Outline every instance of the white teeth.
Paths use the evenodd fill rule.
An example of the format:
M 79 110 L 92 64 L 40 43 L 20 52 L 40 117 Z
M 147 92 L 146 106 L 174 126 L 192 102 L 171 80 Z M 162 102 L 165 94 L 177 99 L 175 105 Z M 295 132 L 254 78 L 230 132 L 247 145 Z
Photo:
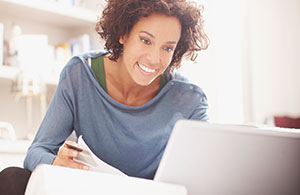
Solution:
M 143 70 L 146 72 L 152 73 L 155 72 L 155 69 L 151 69 L 138 63 L 138 66 Z

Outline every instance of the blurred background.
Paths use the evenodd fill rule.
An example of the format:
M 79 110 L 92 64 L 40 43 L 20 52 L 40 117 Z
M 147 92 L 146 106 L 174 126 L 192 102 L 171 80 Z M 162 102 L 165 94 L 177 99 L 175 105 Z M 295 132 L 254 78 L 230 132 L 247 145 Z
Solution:
M 300 0 L 198 0 L 194 2 L 204 5 L 205 29 L 210 39 L 210 45 L 207 50 L 199 52 L 196 63 L 184 59 L 181 71 L 204 90 L 208 98 L 210 118 L 211 122 L 265 125 L 275 126 L 275 117 L 287 117 L 294 119 L 300 117 L 300 6 Z M 22 165 L 21 162 L 32 139 L 37 131 L 57 86 L 60 72 L 70 57 L 87 50 L 103 48 L 103 42 L 98 38 L 94 28 L 97 17 L 101 17 L 101 11 L 105 4 L 105 0 L 0 0 L 0 155 L 1 159 L 0 170 L 6 165 Z

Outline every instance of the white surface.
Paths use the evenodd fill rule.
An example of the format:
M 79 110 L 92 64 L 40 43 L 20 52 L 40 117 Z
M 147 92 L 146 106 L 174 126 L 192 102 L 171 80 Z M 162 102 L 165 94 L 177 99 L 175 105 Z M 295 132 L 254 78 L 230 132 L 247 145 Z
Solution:
M 1 138 L 3 139 L 16 140 L 16 136 L 15 131 L 11 123 L 2 121 L 0 121 L 0 140 Z
M 25 193 L 27 195 L 59 195 L 68 194 L 75 195 L 92 194 L 115 195 L 187 195 L 186 190 L 183 186 L 169 184 L 157 182 L 150 180 L 128 177 L 114 175 L 96 172 L 80 170 L 48 165 L 40 165 L 35 169 L 30 178 Z
M 20 71 L 20 69 L 16 67 L 13 67 L 5 66 L 1 64 L 0 67 L 0 78 L 12 79 L 16 79 L 15 78 Z
M 197 121 L 185 121 L 184 120 L 176 123 L 155 177 L 155 180 L 164 182 L 175 183 L 179 183 L 186 186 L 188 191 L 189 195 L 195 195 L 208 194 L 213 195 L 217 194 L 224 195 L 241 194 L 246 195 L 261 194 L 265 195 L 282 194 L 300 194 L 300 131 L 289 129 L 264 129 L 239 125 L 223 125 L 213 124 Z
M 19 153 L 23 154 L 27 152 L 27 150 L 31 143 L 31 141 L 27 140 L 16 140 L 14 141 L 10 140 L 0 139 L 0 153 Z
M 16 141 L 6 140 L 0 139 L 0 171 L 1 171 L 5 168 L 12 166 L 13 166 L 23 167 L 23 161 L 25 157 L 27 150 L 31 143 L 31 141 L 25 140 L 14 140 Z

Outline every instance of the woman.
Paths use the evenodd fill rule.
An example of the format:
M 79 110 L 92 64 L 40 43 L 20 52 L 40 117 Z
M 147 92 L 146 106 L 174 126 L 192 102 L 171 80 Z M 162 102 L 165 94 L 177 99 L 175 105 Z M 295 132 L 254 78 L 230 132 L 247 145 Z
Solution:
M 78 155 L 77 151 L 67 148 L 64 142 L 74 129 L 77 136 L 82 135 L 86 143 L 95 154 L 104 161 L 131 176 L 153 179 L 173 126 L 178 119 L 208 120 L 206 96 L 199 87 L 190 83 L 179 74 L 176 70 L 180 65 L 183 54 L 195 60 L 198 51 L 208 47 L 208 39 L 203 30 L 201 7 L 197 7 L 195 3 L 183 0 L 110 0 L 103 12 L 102 18 L 97 22 L 96 29 L 99 34 L 106 42 L 104 51 L 91 52 L 72 58 L 61 73 L 59 84 L 44 119 L 24 161 L 25 170 L 33 171 L 36 166 L 43 163 L 88 170 L 90 168 L 72 159 Z

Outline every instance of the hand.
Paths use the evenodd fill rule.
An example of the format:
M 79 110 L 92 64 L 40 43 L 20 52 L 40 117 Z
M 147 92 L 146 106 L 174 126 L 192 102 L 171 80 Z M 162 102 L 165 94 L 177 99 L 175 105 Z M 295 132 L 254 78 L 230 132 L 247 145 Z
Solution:
M 78 156 L 79 153 L 80 152 L 74 149 L 71 149 L 65 144 L 68 143 L 72 145 L 77 145 L 77 143 L 70 141 L 66 141 L 62 147 L 60 148 L 56 157 L 52 163 L 52 165 L 67 167 L 72 168 L 88 170 L 89 168 L 87 165 L 74 161 L 74 158 Z

